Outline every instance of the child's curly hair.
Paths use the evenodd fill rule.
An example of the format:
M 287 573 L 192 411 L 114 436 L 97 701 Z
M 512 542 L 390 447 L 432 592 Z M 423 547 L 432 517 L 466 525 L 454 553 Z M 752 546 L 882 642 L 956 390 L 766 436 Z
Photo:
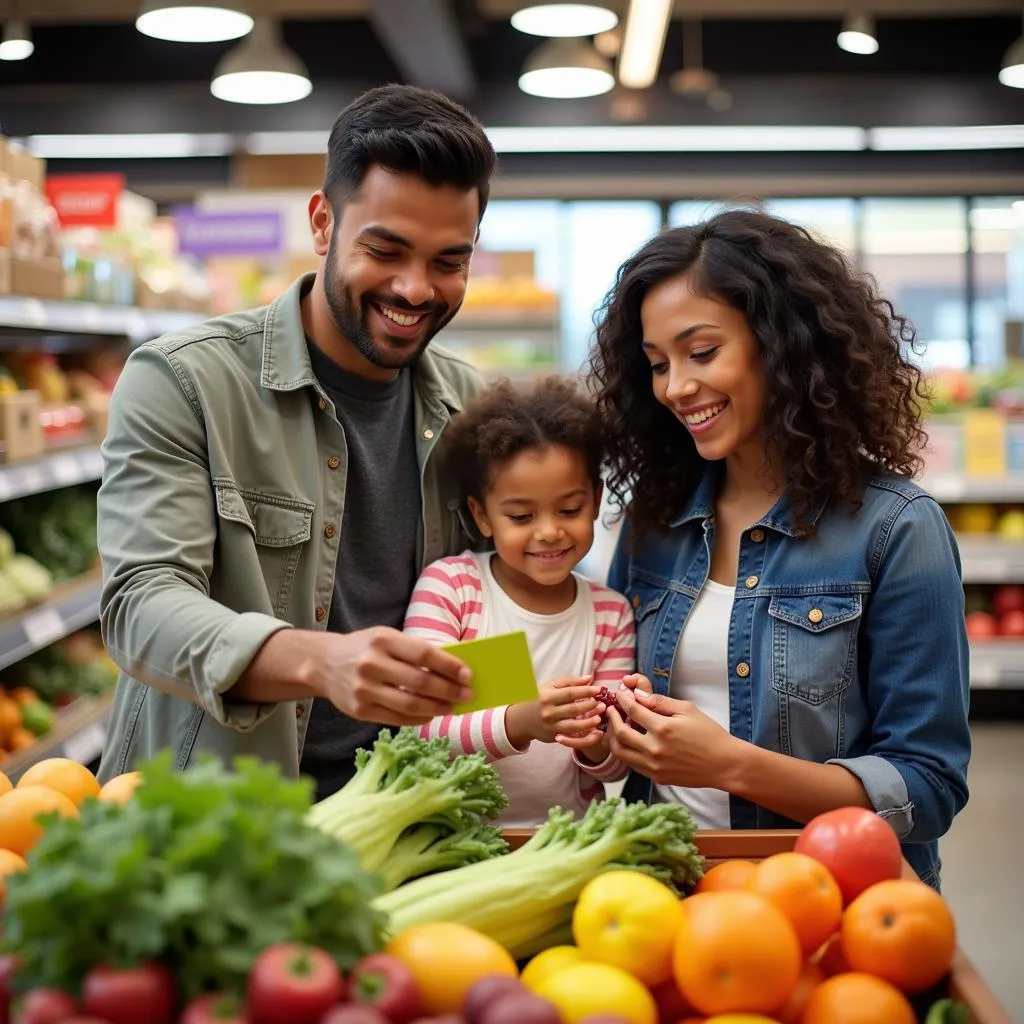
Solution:
M 585 459 L 589 476 L 595 487 L 600 484 L 605 445 L 601 417 L 593 400 L 571 379 L 550 375 L 525 388 L 505 379 L 496 382 L 476 396 L 445 430 L 441 444 L 443 458 L 449 470 L 458 481 L 464 499 L 471 497 L 482 502 L 491 482 L 496 466 L 521 452 L 559 446 L 580 453 Z

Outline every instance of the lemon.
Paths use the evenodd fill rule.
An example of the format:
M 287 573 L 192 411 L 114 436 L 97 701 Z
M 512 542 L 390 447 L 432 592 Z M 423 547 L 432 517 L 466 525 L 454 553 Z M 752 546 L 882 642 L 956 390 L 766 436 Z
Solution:
M 535 992 L 537 987 L 553 974 L 563 969 L 582 962 L 583 958 L 578 947 L 569 945 L 558 945 L 543 951 L 533 957 L 524 968 L 521 975 L 521 983 L 528 989 Z
M 546 978 L 536 989 L 536 994 L 552 1003 L 560 1013 L 564 1024 L 579 1024 L 591 1015 L 618 1015 L 630 1024 L 657 1024 L 658 1016 L 656 1004 L 648 989 L 632 975 L 621 969 L 607 964 L 583 962 L 560 970 Z

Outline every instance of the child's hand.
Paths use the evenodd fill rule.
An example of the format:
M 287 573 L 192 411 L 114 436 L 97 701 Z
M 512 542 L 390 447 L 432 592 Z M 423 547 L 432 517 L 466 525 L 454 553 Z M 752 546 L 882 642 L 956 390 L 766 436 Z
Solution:
M 547 743 L 578 739 L 597 729 L 601 721 L 601 707 L 595 697 L 601 688 L 591 684 L 589 677 L 564 677 L 542 686 L 540 693 L 540 727 L 535 738 Z M 575 746 L 575 742 L 565 744 Z

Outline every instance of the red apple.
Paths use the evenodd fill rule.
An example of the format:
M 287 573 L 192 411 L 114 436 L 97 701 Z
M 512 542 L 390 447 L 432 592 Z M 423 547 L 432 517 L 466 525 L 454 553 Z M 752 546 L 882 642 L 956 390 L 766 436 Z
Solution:
M 966 629 L 968 637 L 974 639 L 985 639 L 997 636 L 999 632 L 998 623 L 994 616 L 986 612 L 977 611 L 969 613 L 966 617 Z
M 999 629 L 1000 635 L 1010 637 L 1024 637 L 1024 610 L 1015 610 L 1006 611 L 999 619 Z
M 1010 612 L 1024 612 L 1024 587 L 1016 584 L 1009 584 L 998 587 L 994 592 L 991 604 L 992 612 L 996 617 L 1001 618 Z

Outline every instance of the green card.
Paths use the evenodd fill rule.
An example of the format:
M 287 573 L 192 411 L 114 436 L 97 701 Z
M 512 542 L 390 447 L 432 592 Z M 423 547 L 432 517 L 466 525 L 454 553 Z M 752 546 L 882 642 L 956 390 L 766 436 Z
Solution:
M 474 674 L 469 686 L 474 692 L 473 699 L 464 703 L 454 704 L 454 713 L 464 713 L 538 699 L 538 687 L 526 638 L 525 631 L 506 634 L 448 645 L 442 648 L 465 662 Z

